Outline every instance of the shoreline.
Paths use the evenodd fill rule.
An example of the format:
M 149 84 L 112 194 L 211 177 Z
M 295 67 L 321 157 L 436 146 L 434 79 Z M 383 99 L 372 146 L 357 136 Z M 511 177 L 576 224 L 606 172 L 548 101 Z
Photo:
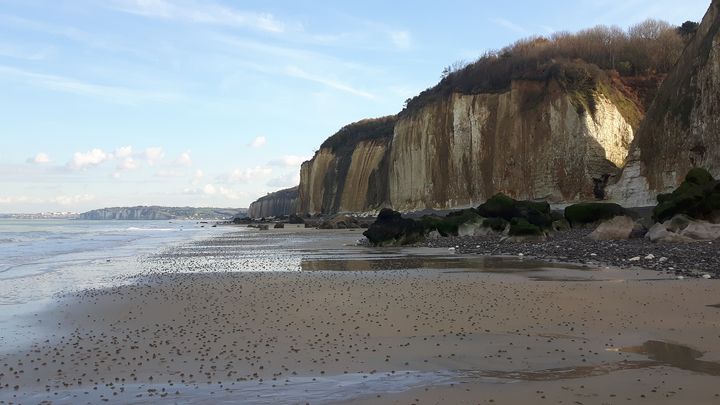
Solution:
M 0 355 L 0 403 L 37 403 L 45 399 L 57 403 L 154 403 L 234 401 L 241 403 L 404 403 L 477 403 L 492 399 L 498 404 L 536 401 L 598 403 L 644 396 L 655 403 L 710 403 L 716 400 L 720 357 L 717 316 L 720 286 L 716 280 L 679 280 L 653 272 L 542 264 L 527 258 L 448 254 L 446 249 L 401 248 L 377 249 L 353 245 L 359 231 L 279 231 L 233 233 L 168 248 L 139 262 L 147 271 L 128 284 L 71 294 L 59 301 L 55 307 L 32 318 L 49 336 L 19 351 Z M 642 349 L 650 342 L 663 342 L 664 351 Z M 676 361 L 667 357 L 669 353 L 681 353 Z

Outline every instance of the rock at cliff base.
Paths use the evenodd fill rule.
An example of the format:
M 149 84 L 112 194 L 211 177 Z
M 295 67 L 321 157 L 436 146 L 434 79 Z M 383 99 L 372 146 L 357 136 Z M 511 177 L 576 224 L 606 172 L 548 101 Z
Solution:
M 274 229 L 283 229 L 285 228 L 285 224 L 283 223 L 277 223 L 274 225 Z
M 295 214 L 291 214 L 289 217 L 288 222 L 291 224 L 303 224 L 305 223 L 304 219 Z
M 425 237 L 426 232 L 424 226 L 419 222 L 412 219 L 403 218 L 399 212 L 386 208 L 381 210 L 375 222 L 363 233 L 373 245 L 380 246 L 403 245 L 422 241 Z
M 516 206 L 516 200 L 501 193 L 498 193 L 490 198 L 484 203 L 480 205 L 477 209 L 478 214 L 484 217 L 491 218 L 501 218 L 509 221 L 513 218 L 518 216 L 519 212 Z
M 655 224 L 648 232 L 646 236 L 651 242 L 682 242 L 705 241 L 712 241 L 720 239 L 720 224 L 714 224 L 707 221 L 694 219 L 684 215 L 677 215 L 671 219 L 662 223 Z
M 514 237 L 526 237 L 531 236 L 535 237 L 545 235 L 542 229 L 536 225 L 531 223 L 524 218 L 513 218 L 510 223 L 509 236 Z
M 564 214 L 571 227 L 579 227 L 597 223 L 600 221 L 608 220 L 618 216 L 623 216 L 628 214 L 627 210 L 618 204 L 610 203 L 593 203 L 580 203 L 571 205 L 565 208 Z
M 542 230 L 551 229 L 553 220 L 551 210 L 548 202 L 520 201 L 516 200 L 501 193 L 497 193 L 477 208 L 477 213 L 481 216 L 494 220 L 501 219 L 509 222 L 516 218 L 520 218 Z M 502 223 L 494 222 L 495 229 L 500 227 Z
M 701 219 L 712 220 L 717 219 L 717 215 L 720 210 L 720 182 L 715 180 L 706 170 L 698 168 L 693 168 L 686 176 L 684 181 L 672 193 L 664 194 L 659 194 L 657 197 L 658 204 L 653 211 L 653 218 L 658 222 L 662 222 L 681 214 L 697 219 Z
M 320 229 L 357 229 L 361 227 L 359 221 L 355 218 L 351 216 L 347 215 L 339 215 L 332 218 L 322 222 L 318 227 Z
M 502 218 L 487 218 L 483 220 L 483 227 L 491 230 L 495 232 L 502 233 L 508 228 L 509 222 Z
M 626 240 L 630 238 L 635 227 L 635 222 L 631 217 L 625 216 L 617 216 L 609 220 L 603 222 L 590 234 L 590 238 L 596 240 Z

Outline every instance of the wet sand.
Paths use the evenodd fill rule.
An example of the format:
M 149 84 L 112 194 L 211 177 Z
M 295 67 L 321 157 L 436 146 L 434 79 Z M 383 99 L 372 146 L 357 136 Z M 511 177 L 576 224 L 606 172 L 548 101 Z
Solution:
M 32 322 L 46 336 L 22 350 L 0 355 L 0 403 L 152 403 L 399 403 L 580 403 L 585 404 L 644 403 L 720 404 L 720 308 L 720 281 L 699 279 L 679 280 L 648 270 L 592 269 L 587 267 L 550 265 L 514 258 L 462 258 L 447 254 L 447 250 L 413 249 L 381 250 L 350 246 L 360 232 L 287 230 L 230 235 L 169 251 L 141 262 L 149 270 L 132 284 L 80 293 L 63 298 L 56 308 L 34 316 Z

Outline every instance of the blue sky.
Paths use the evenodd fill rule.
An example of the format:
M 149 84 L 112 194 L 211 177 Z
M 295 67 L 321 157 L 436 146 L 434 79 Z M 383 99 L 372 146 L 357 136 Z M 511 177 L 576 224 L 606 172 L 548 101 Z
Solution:
M 628 26 L 651 17 L 677 24 L 702 18 L 709 0 L 687 0 L 459 1 L 379 1 L 65 0 L 0 0 L 0 212 L 80 211 L 107 206 L 145 204 L 244 207 L 264 193 L 297 184 L 300 162 L 310 157 L 324 139 L 349 122 L 398 112 L 407 98 L 436 83 L 444 66 L 459 60 L 473 60 L 487 50 L 496 49 L 523 37 L 563 30 L 573 31 L 599 24 Z

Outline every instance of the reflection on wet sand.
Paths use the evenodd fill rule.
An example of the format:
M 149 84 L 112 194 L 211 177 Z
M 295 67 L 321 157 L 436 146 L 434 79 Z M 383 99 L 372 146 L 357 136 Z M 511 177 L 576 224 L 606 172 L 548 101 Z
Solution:
M 436 269 L 452 271 L 456 270 L 486 272 L 535 272 L 550 269 L 562 269 L 587 270 L 586 267 L 563 264 L 555 264 L 533 260 L 502 257 L 464 257 L 422 256 L 406 256 L 402 257 L 390 257 L 372 258 L 354 257 L 341 259 L 313 258 L 303 258 L 301 265 L 302 271 L 373 271 L 419 269 Z
M 672 343 L 650 340 L 639 346 L 635 346 L 612 350 L 627 353 L 631 353 L 646 356 L 650 360 L 632 361 L 624 361 L 587 366 L 557 368 L 538 370 L 518 370 L 510 371 L 488 370 L 474 370 L 460 372 L 466 379 L 493 379 L 523 381 L 549 381 L 593 377 L 607 374 L 617 371 L 664 366 L 671 367 L 713 376 L 720 376 L 720 363 L 698 360 L 704 353 L 689 347 Z
M 639 354 L 647 356 L 658 365 L 663 365 L 700 373 L 716 376 L 720 376 L 720 363 L 698 360 L 698 358 L 703 357 L 703 353 L 686 346 L 666 342 L 650 340 L 646 342 L 641 346 L 629 347 L 621 349 L 622 352 Z

